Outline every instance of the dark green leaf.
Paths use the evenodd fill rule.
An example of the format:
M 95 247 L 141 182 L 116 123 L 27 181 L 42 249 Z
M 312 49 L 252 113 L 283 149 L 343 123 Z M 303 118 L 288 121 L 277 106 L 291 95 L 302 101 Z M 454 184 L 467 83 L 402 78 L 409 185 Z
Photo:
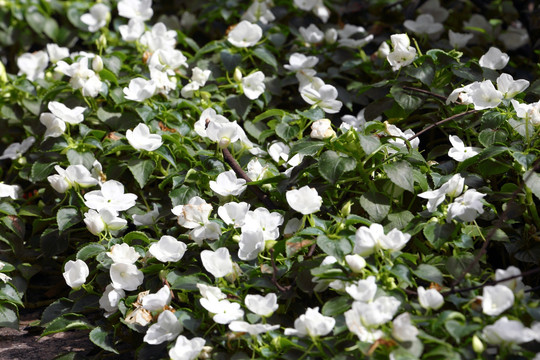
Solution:
M 48 177 L 51 173 L 55 165 L 55 163 L 50 163 L 52 162 L 46 163 L 36 162 L 32 164 L 31 173 L 31 180 L 35 182 L 38 182 L 43 180 Z
M 441 248 L 446 242 L 450 241 L 452 235 L 455 229 L 455 225 L 452 223 L 447 223 L 441 224 L 434 222 L 428 222 L 425 226 L 423 230 L 424 235 L 427 239 L 437 250 Z
M 187 204 L 192 197 L 199 195 L 197 191 L 193 187 L 189 187 L 185 185 L 180 186 L 182 187 L 172 190 L 169 194 L 169 196 L 172 202 L 173 207 L 179 205 L 183 205 Z
M 330 150 L 325 152 L 320 156 L 319 161 L 319 173 L 328 181 L 334 183 L 341 178 L 342 175 L 347 172 L 355 169 L 357 164 L 355 159 L 346 156 Z
M 443 284 L 443 276 L 439 269 L 431 265 L 425 264 L 420 264 L 417 269 L 412 271 L 415 275 L 424 280 L 435 283 L 441 285 Z
M 14 305 L 7 303 L 0 303 L 0 327 L 8 327 L 14 329 L 19 330 L 19 326 L 18 313 L 16 308 Z
M 262 120 L 272 117 L 282 117 L 287 114 L 284 110 L 278 109 L 270 109 L 256 116 L 251 122 L 256 123 Z
M 496 143 L 500 143 L 504 142 L 507 138 L 508 137 L 508 133 L 504 130 L 499 130 L 485 129 L 479 134 L 479 138 L 478 138 L 481 144 L 486 147 L 490 146 Z
M 341 237 L 337 239 L 332 239 L 324 235 L 319 235 L 317 238 L 317 245 L 328 255 L 333 256 L 339 259 L 344 257 L 344 256 L 352 251 L 352 246 L 349 240 L 345 237 Z
M 360 204 L 364 210 L 368 213 L 371 219 L 376 222 L 381 222 L 387 215 L 390 209 L 390 201 L 385 195 L 371 191 L 368 191 L 361 196 L 360 200 Z
M 410 113 L 419 108 L 423 101 L 421 98 L 406 93 L 401 87 L 395 86 L 390 89 L 390 92 L 395 100 L 406 112 Z
M 277 61 L 273 54 L 265 48 L 263 47 L 258 47 L 253 51 L 253 55 L 254 55 L 261 60 L 271 66 L 276 70 L 277 70 Z
M 23 306 L 23 304 L 21 299 L 16 289 L 11 285 L 7 283 L 0 282 L 0 300 L 6 300 L 17 305 L 22 306 Z
M 119 354 L 117 350 L 112 346 L 112 342 L 111 337 L 109 332 L 100 327 L 95 327 L 89 334 L 89 338 L 94 344 L 107 351 L 112 352 L 116 354 Z
M 321 313 L 326 316 L 334 317 L 345 312 L 350 309 L 351 305 L 351 300 L 344 296 L 340 296 L 332 299 L 328 301 L 323 305 Z
M 358 134 L 360 142 L 360 144 L 362 148 L 367 155 L 369 155 L 376 151 L 379 148 L 381 144 L 380 139 L 375 135 L 368 135 Z
M 298 135 L 299 131 L 299 127 L 295 125 L 291 126 L 285 123 L 281 123 L 277 125 L 275 130 L 277 135 L 282 139 L 286 141 L 289 141 Z
M 135 239 L 136 240 L 142 240 L 142 242 L 146 244 L 150 243 L 150 239 L 148 237 L 144 232 L 140 231 L 132 231 L 124 236 L 123 238 L 123 242 L 129 244 L 134 244 Z
M 391 181 L 398 186 L 402 188 L 411 192 L 414 192 L 413 175 L 413 169 L 411 165 L 406 161 L 400 161 L 383 165 L 383 168 L 386 173 Z
M 131 159 L 128 163 L 128 167 L 137 182 L 142 189 L 149 179 L 152 173 L 156 166 L 155 162 L 153 160 Z
M 77 253 L 76 258 L 85 261 L 89 259 L 90 258 L 94 257 L 103 252 L 107 250 L 105 249 L 104 245 L 92 243 L 94 244 L 89 244 L 80 249 Z
M 62 207 L 57 213 L 57 222 L 58 228 L 61 232 L 80 222 L 81 218 L 78 211 L 76 207 Z
M 315 141 L 308 139 L 302 140 L 293 144 L 290 150 L 289 155 L 291 157 L 298 153 L 298 154 L 312 156 L 318 153 L 318 151 L 326 144 L 322 141 Z
M 75 314 L 66 314 L 51 321 L 46 327 L 42 334 L 44 336 L 60 332 L 77 329 L 83 329 L 85 330 L 93 328 L 88 322 L 83 315 Z

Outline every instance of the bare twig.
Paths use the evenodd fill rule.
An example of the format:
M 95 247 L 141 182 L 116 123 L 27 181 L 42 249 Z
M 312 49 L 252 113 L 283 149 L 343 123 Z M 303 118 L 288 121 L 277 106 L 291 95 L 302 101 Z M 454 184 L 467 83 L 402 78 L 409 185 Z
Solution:
M 430 91 L 418 88 L 407 86 L 403 86 L 403 89 L 413 91 L 427 95 L 446 101 L 447 97 L 443 95 L 437 94 Z
M 278 283 L 277 279 L 277 275 L 276 275 L 278 271 L 274 258 L 274 249 L 270 249 L 270 253 L 272 269 L 273 269 L 272 278 L 272 283 L 282 292 L 286 292 L 290 290 L 291 289 L 291 285 L 283 286 Z
M 253 182 L 236 161 L 230 152 L 227 148 L 223 148 L 222 151 L 224 159 L 238 176 L 249 182 Z M 271 201 L 270 197 L 255 185 L 248 185 L 248 187 L 259 199 L 268 209 L 272 210 L 277 208 L 273 202 Z
M 469 110 L 464 112 L 463 112 L 449 117 L 432 124 L 425 128 L 420 131 L 413 136 L 406 140 L 410 141 L 409 142 L 416 138 L 422 134 L 428 131 L 434 127 L 438 126 L 444 123 L 458 118 L 464 116 L 475 113 L 479 110 Z

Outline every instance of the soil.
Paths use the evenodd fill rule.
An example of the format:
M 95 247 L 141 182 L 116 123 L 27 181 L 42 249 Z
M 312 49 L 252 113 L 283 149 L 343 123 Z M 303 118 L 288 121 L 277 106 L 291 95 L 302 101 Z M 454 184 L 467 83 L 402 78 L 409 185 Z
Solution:
M 76 357 L 85 358 L 85 354 L 89 353 L 94 347 L 88 337 L 88 331 L 71 331 L 40 337 L 41 328 L 32 327 L 30 324 L 39 319 L 41 314 L 38 310 L 33 312 L 21 313 L 19 330 L 8 328 L 0 328 L 0 360 L 51 360 L 59 356 L 70 353 L 74 353 L 80 356 Z

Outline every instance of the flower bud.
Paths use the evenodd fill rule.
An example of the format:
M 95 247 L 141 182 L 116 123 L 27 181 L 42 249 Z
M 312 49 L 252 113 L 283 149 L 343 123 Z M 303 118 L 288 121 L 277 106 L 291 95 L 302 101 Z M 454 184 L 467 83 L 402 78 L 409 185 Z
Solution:
M 236 69 L 235 67 L 234 75 L 233 77 L 236 82 L 241 82 L 241 81 L 243 77 L 242 73 L 238 67 Z
M 102 58 L 98 55 L 96 55 L 93 59 L 92 63 L 92 67 L 95 72 L 98 73 L 103 70 L 104 67 Z
M 350 269 L 354 272 L 357 273 L 361 272 L 364 267 L 366 266 L 366 262 L 364 258 L 361 256 L 357 254 L 352 254 L 354 255 L 347 255 L 345 256 L 345 260 Z
M 7 76 L 6 70 L 4 65 L 0 60 L 0 82 L 2 83 L 6 83 L 8 81 Z
M 472 339 L 472 346 L 474 351 L 478 354 L 482 353 L 485 349 L 485 346 L 481 340 L 475 335 L 474 335 Z
M 324 37 L 326 42 L 330 44 L 336 43 L 338 35 L 337 30 L 333 28 L 330 28 L 325 32 Z
M 344 204 L 341 210 L 341 216 L 344 217 L 348 217 L 346 216 L 350 215 L 352 203 L 353 202 L 349 201 L 348 202 Z

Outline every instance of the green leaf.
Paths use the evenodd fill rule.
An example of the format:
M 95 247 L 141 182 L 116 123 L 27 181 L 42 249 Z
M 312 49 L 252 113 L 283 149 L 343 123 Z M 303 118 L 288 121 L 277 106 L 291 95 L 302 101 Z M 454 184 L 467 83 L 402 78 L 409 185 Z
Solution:
M 445 322 L 444 325 L 449 334 L 459 343 L 462 338 L 481 328 L 482 326 L 478 324 L 472 324 L 462 323 L 456 320 L 450 319 Z
M 360 204 L 364 210 L 368 213 L 371 219 L 376 222 L 381 222 L 387 215 L 390 209 L 390 200 L 383 194 L 371 191 L 368 191 L 361 196 L 360 200 Z
M 325 117 L 325 115 L 324 111 L 317 107 L 318 108 L 311 109 L 304 111 L 296 111 L 298 114 L 310 120 L 314 121 L 319 120 Z
M 475 156 L 467 159 L 459 164 L 457 168 L 457 172 L 460 172 L 472 165 L 477 164 L 487 159 L 495 158 L 496 156 L 508 151 L 508 148 L 504 146 L 490 146 L 479 153 Z
M 149 179 L 152 173 L 156 166 L 155 162 L 152 160 L 146 159 L 148 160 L 138 159 L 131 159 L 128 163 L 128 167 L 137 182 L 142 189 Z
M 297 136 L 300 130 L 298 126 L 294 125 L 295 126 L 289 126 L 291 125 L 285 123 L 281 123 L 276 126 L 275 132 L 276 131 L 277 136 L 286 141 L 290 141 L 292 139 Z
M 417 67 L 409 66 L 405 68 L 407 74 L 419 80 L 426 85 L 431 85 L 435 74 L 435 69 L 433 61 L 431 58 L 426 58 L 421 65 Z
M 332 239 L 324 235 L 319 235 L 317 238 L 317 245 L 328 255 L 334 256 L 339 259 L 344 257 L 345 255 L 350 254 L 352 250 L 352 246 L 349 240 L 345 237 L 341 237 L 337 239 Z
M 200 195 L 199 194 L 195 188 L 186 186 L 187 185 L 183 185 L 179 188 L 177 188 L 173 190 L 169 193 L 169 196 L 172 202 L 173 207 L 179 205 L 183 205 L 187 204 L 192 197 L 196 196 Z
M 360 144 L 362 148 L 367 155 L 369 155 L 376 151 L 381 145 L 380 139 L 375 135 L 368 135 L 358 134 L 360 142 Z
M 11 285 L 7 283 L 0 282 L 0 300 L 6 300 L 17 305 L 22 306 L 23 306 L 23 304 L 21 299 L 16 289 Z
M 318 151 L 326 144 L 322 141 L 315 141 L 308 139 L 304 140 L 301 140 L 293 144 L 290 150 L 289 155 L 291 157 L 296 154 L 312 156 L 318 153 Z
M 388 215 L 388 219 L 390 222 L 387 226 L 387 228 L 391 230 L 391 229 L 396 228 L 399 230 L 403 229 L 407 225 L 411 222 L 410 221 L 414 218 L 414 216 L 410 211 L 406 210 L 404 211 L 393 213 Z
M 481 144 L 486 147 L 490 146 L 496 143 L 504 143 L 508 136 L 508 133 L 504 130 L 499 130 L 485 129 L 480 133 L 478 138 Z
M 447 242 L 451 240 L 452 235 L 455 229 L 455 225 L 452 223 L 447 223 L 441 224 L 434 222 L 428 222 L 425 226 L 423 230 L 423 234 L 432 245 L 438 250 Z
M 59 231 L 61 232 L 75 225 L 81 221 L 81 217 L 80 217 L 78 209 L 74 207 L 62 207 L 57 213 L 57 223 Z
M 77 329 L 83 329 L 85 330 L 92 329 L 92 327 L 87 321 L 83 315 L 75 314 L 66 314 L 51 321 L 40 336 L 44 336 L 60 332 Z
M 235 111 L 238 117 L 245 119 L 250 111 L 252 106 L 252 101 L 243 95 L 234 95 L 230 96 L 226 99 L 226 103 L 230 109 Z
M 262 120 L 273 117 L 282 117 L 286 115 L 287 114 L 284 110 L 278 109 L 270 109 L 256 116 L 251 122 L 256 123 Z
M 235 68 L 240 64 L 242 60 L 242 56 L 239 54 L 234 54 L 228 51 L 228 50 L 224 50 L 220 52 L 220 58 L 223 65 L 228 72 L 234 72 Z
M 351 305 L 351 301 L 345 296 L 340 296 L 332 299 L 326 302 L 323 306 L 321 311 L 323 315 L 327 316 L 331 316 L 333 317 L 337 315 L 341 314 L 350 309 Z
M 398 186 L 402 188 L 411 192 L 414 192 L 414 188 L 413 169 L 411 165 L 406 161 L 400 161 L 383 165 L 383 168 L 386 173 L 391 181 Z
M 31 181 L 36 182 L 42 181 L 43 180 L 47 178 L 51 173 L 55 165 L 56 164 L 52 162 L 46 163 L 36 162 L 32 164 L 31 173 Z
M 89 244 L 85 246 L 78 251 L 75 258 L 85 261 L 89 259 L 90 258 L 94 257 L 103 252 L 107 250 L 106 249 L 103 245 L 92 243 L 94 244 Z
M 419 108 L 423 101 L 421 98 L 408 94 L 399 86 L 394 86 L 389 90 L 395 100 L 406 112 L 410 113 Z
M 122 65 L 122 60 L 115 56 L 104 56 L 102 58 L 105 68 L 107 69 L 115 75 L 118 76 Z
M 342 175 L 347 172 L 355 169 L 357 164 L 355 159 L 346 156 L 330 150 L 325 152 L 320 156 L 319 161 L 319 173 L 328 181 L 334 183 L 341 178 Z
M 19 237 L 19 238 L 24 239 L 25 233 L 26 232 L 25 225 L 21 219 L 19 217 L 11 215 L 9 215 L 1 218 L 2 222 L 14 233 Z
M 459 277 L 463 272 L 474 260 L 474 255 L 470 253 L 465 253 L 462 255 L 455 255 L 448 258 L 445 265 L 448 272 L 455 278 Z M 478 263 L 479 262 L 475 262 L 470 272 L 471 274 L 476 275 L 480 274 L 480 267 Z
M 415 275 L 424 280 L 435 283 L 441 285 L 443 284 L 443 276 L 439 269 L 431 265 L 425 264 L 420 264 L 417 269 L 412 271 Z
M 118 81 L 114 73 L 106 69 L 102 69 L 99 73 L 101 80 L 107 80 L 114 84 L 114 85 L 118 86 Z
M 112 352 L 116 354 L 119 354 L 117 350 L 113 348 L 112 343 L 111 337 L 109 332 L 100 327 L 95 327 L 89 334 L 89 338 L 94 344 L 107 351 Z
M 167 275 L 167 279 L 172 289 L 177 290 L 189 290 L 191 291 L 198 290 L 197 284 L 206 284 L 208 280 L 201 275 L 197 276 L 198 275 L 182 275 L 174 270 Z
M 277 61 L 273 54 L 264 47 L 258 47 L 253 51 L 253 55 L 255 56 L 267 64 L 271 66 L 276 70 L 277 70 Z
M 134 244 L 135 239 L 136 240 L 142 240 L 142 242 L 147 244 L 151 242 L 147 235 L 144 232 L 140 231 L 132 231 L 124 236 L 123 238 L 123 242 L 129 244 Z
M 91 152 L 77 152 L 77 151 L 73 149 L 69 149 L 66 155 L 70 163 L 70 165 L 82 165 L 86 167 L 87 169 L 91 169 L 93 166 L 94 161 L 96 160 L 93 153 Z
M 8 327 L 14 329 L 19 330 L 19 325 L 18 314 L 17 310 L 14 305 L 7 303 L 0 303 L 0 327 Z

